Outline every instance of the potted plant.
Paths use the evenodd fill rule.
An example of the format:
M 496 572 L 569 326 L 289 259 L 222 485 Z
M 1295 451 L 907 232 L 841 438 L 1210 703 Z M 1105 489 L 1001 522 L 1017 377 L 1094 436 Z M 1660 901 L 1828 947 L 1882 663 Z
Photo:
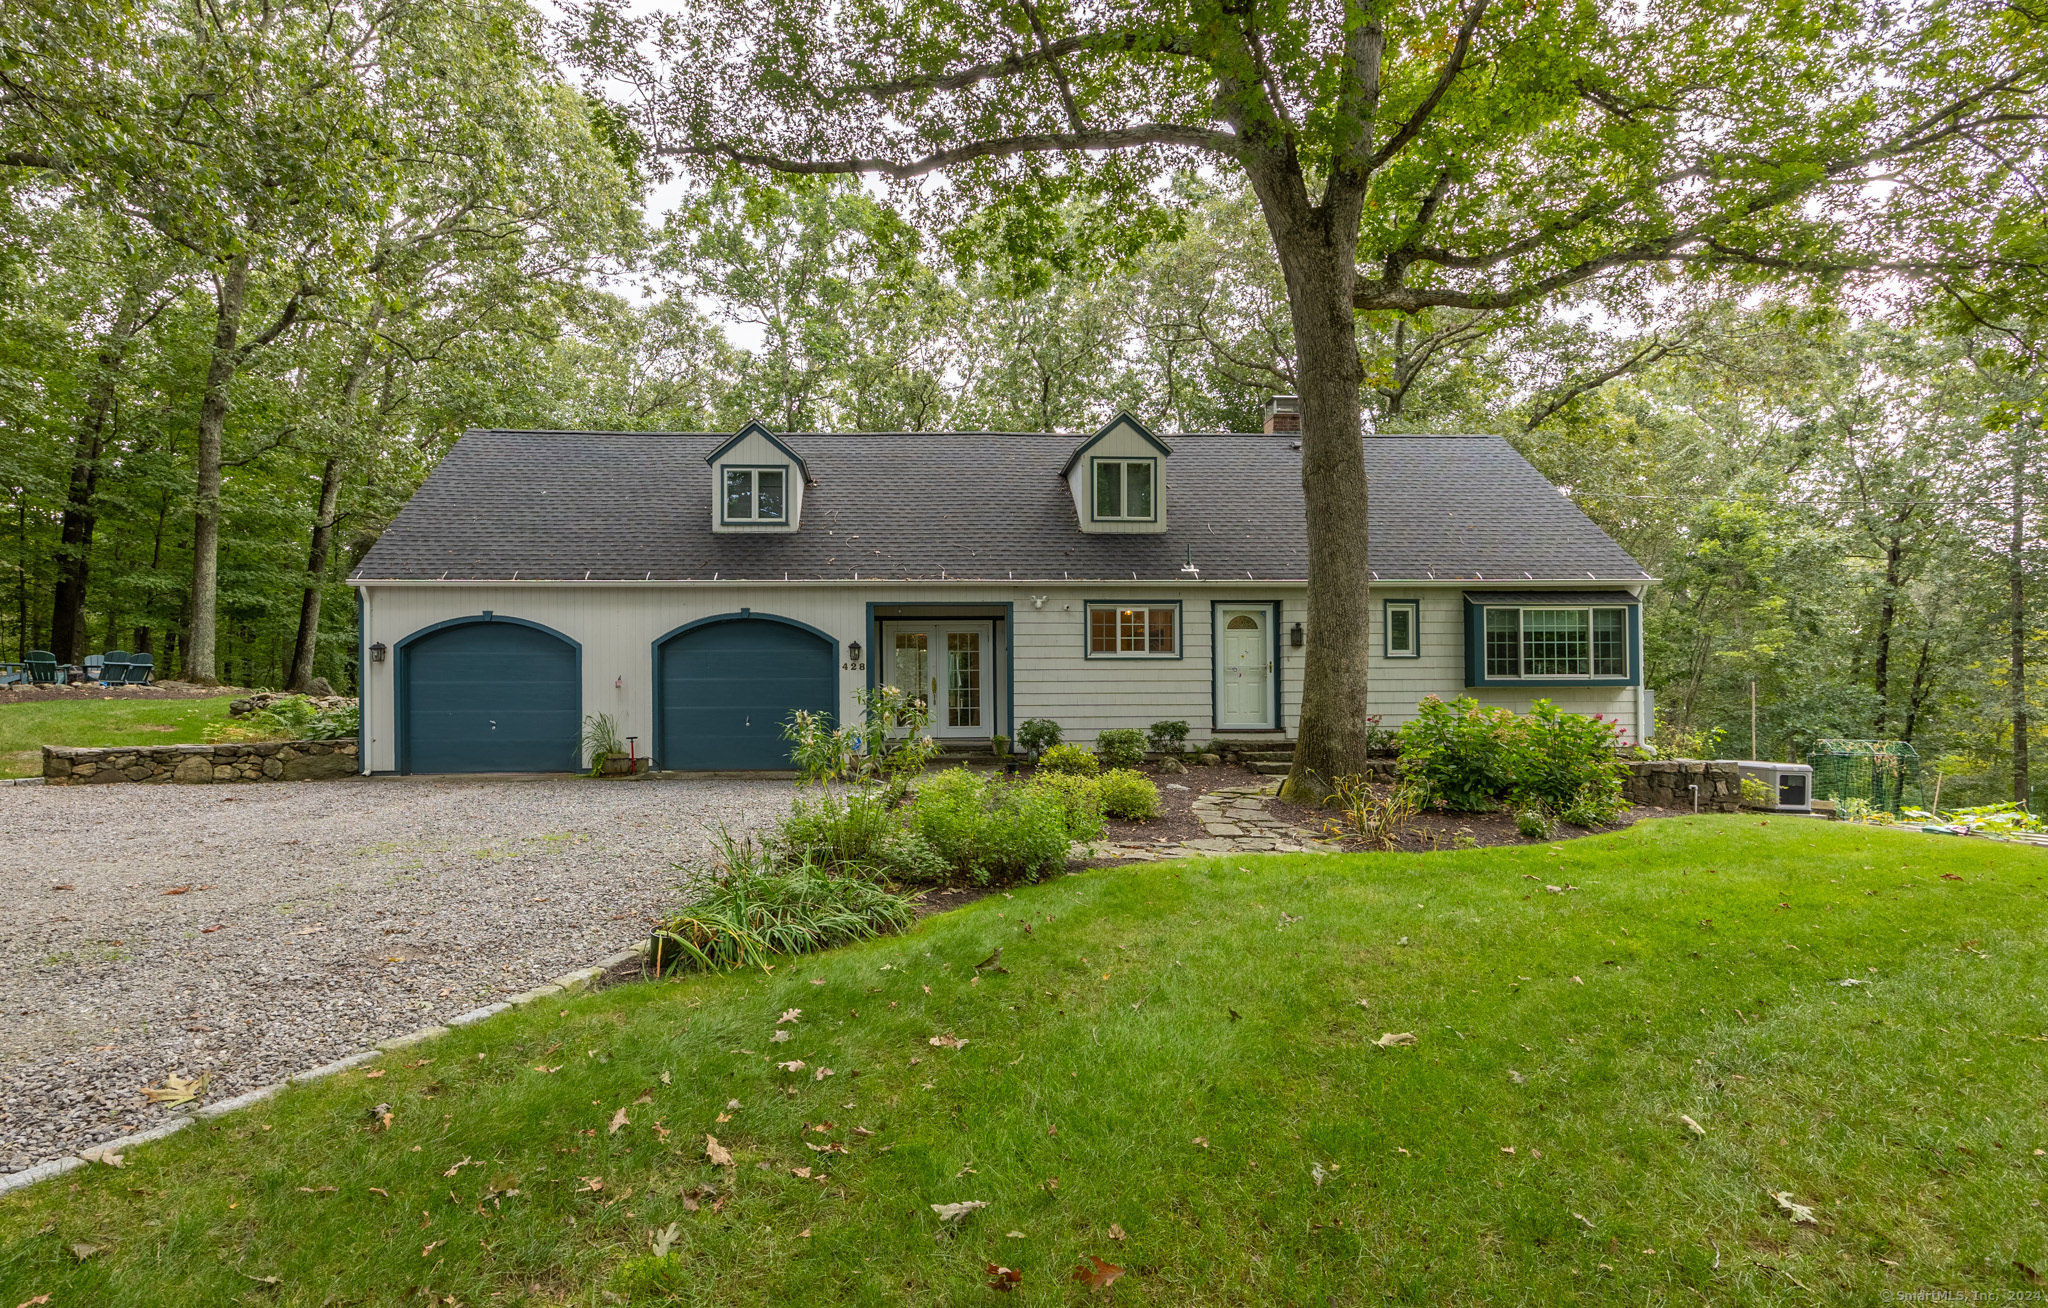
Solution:
M 590 760 L 590 776 L 623 775 L 632 771 L 632 760 L 613 715 L 607 713 L 585 718 L 581 743 Z

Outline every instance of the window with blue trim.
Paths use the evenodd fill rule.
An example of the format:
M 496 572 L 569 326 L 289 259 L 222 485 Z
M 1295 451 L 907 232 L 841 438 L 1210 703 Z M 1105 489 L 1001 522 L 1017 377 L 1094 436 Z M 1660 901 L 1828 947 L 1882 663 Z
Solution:
M 1629 676 L 1628 610 L 1621 607 L 1566 608 L 1560 607 L 1486 607 L 1484 615 L 1483 641 L 1486 678 L 1491 679 L 1619 678 Z

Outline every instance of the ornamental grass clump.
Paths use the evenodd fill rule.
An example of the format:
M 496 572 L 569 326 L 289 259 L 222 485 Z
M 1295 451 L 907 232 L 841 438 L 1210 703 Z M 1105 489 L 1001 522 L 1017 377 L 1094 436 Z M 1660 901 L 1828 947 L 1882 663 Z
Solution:
M 801 955 L 903 930 L 915 920 L 914 900 L 858 875 L 834 875 L 808 862 L 781 860 L 767 850 L 721 836 L 725 873 L 685 909 L 668 919 L 653 933 L 650 962 L 656 972 L 680 969 L 718 971 L 761 965 L 776 955 Z

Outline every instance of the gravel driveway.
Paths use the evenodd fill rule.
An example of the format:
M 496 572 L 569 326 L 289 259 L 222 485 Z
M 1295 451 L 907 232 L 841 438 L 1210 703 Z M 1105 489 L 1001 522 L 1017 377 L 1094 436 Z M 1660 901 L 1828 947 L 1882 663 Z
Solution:
M 0 1028 L 0 1174 L 139 1129 L 169 1110 L 147 1107 L 139 1088 L 171 1074 L 214 1074 L 207 1100 L 240 1093 L 532 986 L 633 942 L 676 897 L 680 863 L 705 854 L 720 823 L 737 834 L 785 812 L 792 789 L 788 781 L 403 778 L 228 787 L 0 788 Z

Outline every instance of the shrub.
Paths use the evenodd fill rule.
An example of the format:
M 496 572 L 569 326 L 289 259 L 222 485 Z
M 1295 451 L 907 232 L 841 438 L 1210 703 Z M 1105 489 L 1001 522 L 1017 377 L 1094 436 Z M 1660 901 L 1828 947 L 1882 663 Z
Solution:
M 1069 848 L 1064 805 L 1051 793 L 1028 784 L 1002 784 L 990 787 L 991 806 L 986 817 L 973 870 L 981 879 L 1012 880 L 1034 880 L 1064 870 Z
M 898 778 L 924 769 L 940 748 L 930 733 L 930 707 L 925 701 L 897 688 L 888 686 L 857 692 L 863 723 L 834 728 L 831 714 L 800 709 L 793 712 L 781 731 L 792 747 L 792 760 L 806 785 L 849 779 Z
M 808 864 L 773 870 L 751 865 L 714 884 L 701 898 L 663 924 L 655 934 L 653 964 L 658 972 L 680 967 L 719 971 L 758 965 L 770 956 L 804 954 L 904 929 L 915 919 L 912 901 L 858 876 L 831 876 Z
M 1740 778 L 1740 786 L 1742 801 L 1745 807 L 1756 809 L 1775 809 L 1777 798 L 1771 787 L 1759 778 L 1745 775 Z
M 1096 754 L 1081 746 L 1076 745 L 1056 744 L 1046 749 L 1039 758 L 1039 768 L 1044 771 L 1091 775 L 1100 770 L 1100 763 Z
M 272 702 L 232 723 L 213 724 L 208 733 L 211 738 L 229 740 L 334 740 L 355 738 L 359 734 L 360 716 L 359 704 L 350 704 L 323 710 L 311 697 L 289 696 Z
M 1080 774 L 1040 771 L 1029 784 L 1055 797 L 1062 806 L 1067 837 L 1071 841 L 1088 841 L 1100 838 L 1104 832 L 1103 816 L 1105 805 L 1103 787 L 1105 780 Z
M 1560 711 L 1551 701 L 1538 700 L 1524 716 L 1462 697 L 1450 703 L 1429 696 L 1418 707 L 1418 716 L 1399 730 L 1402 775 L 1417 787 L 1424 802 L 1456 811 L 1489 811 L 1504 803 L 1517 809 L 1536 808 L 1551 814 L 1574 810 L 1605 822 L 1623 811 L 1622 778 L 1626 766 L 1617 757 L 1619 726 L 1597 715 L 1590 717 Z
M 1537 840 L 1550 838 L 1553 830 L 1549 816 L 1540 809 L 1531 807 L 1518 810 L 1515 814 L 1515 823 L 1518 833 L 1525 838 Z
M 1150 749 L 1166 757 L 1179 758 L 1185 753 L 1185 744 L 1190 728 L 1186 721 L 1172 720 L 1153 723 L 1147 733 L 1147 741 Z
M 964 768 L 951 768 L 925 779 L 918 787 L 909 811 L 910 827 L 949 868 L 964 872 L 974 866 L 988 801 L 987 784 L 976 773 Z
M 1145 760 L 1145 733 L 1134 728 L 1104 730 L 1098 734 L 1095 749 L 1096 755 L 1105 766 L 1116 769 L 1134 768 Z
M 1142 821 L 1157 816 L 1161 804 L 1158 786 L 1149 778 L 1129 768 L 1119 768 L 1104 773 L 1098 781 L 1102 810 L 1111 816 L 1125 820 Z
M 1020 749 L 1035 753 L 1048 749 L 1061 743 L 1063 732 L 1057 723 L 1049 719 L 1035 718 L 1027 720 L 1018 726 L 1016 733 L 1016 743 Z

